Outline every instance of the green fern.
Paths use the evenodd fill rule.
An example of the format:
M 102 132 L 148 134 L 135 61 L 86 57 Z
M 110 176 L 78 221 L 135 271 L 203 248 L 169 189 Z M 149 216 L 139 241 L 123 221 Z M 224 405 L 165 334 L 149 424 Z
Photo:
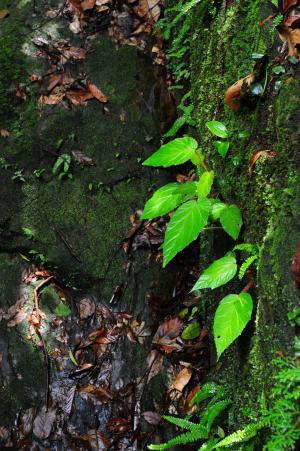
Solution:
M 208 433 L 209 433 L 216 417 L 224 410 L 227 408 L 230 403 L 229 400 L 221 400 L 209 406 L 208 404 L 208 406 L 201 418 L 200 423 L 202 425 L 206 427 Z
M 239 272 L 238 276 L 239 280 L 242 280 L 247 270 L 258 257 L 258 255 L 253 255 L 249 257 L 244 261 L 239 270 Z
M 191 431 L 192 431 L 198 428 L 199 426 L 199 425 L 188 420 L 176 417 L 166 415 L 162 417 L 169 422 L 183 429 L 187 429 Z
M 265 426 L 265 422 L 261 421 L 257 423 L 253 423 L 249 424 L 242 430 L 237 431 L 230 435 L 226 437 L 215 445 L 213 449 L 216 449 L 224 447 L 228 447 L 244 442 L 246 442 L 252 438 L 256 436 L 257 432 L 263 427 Z
M 191 400 L 190 405 L 191 406 L 213 396 L 218 396 L 218 398 L 225 397 L 226 393 L 225 389 L 221 386 L 215 383 L 211 382 L 204 385 L 202 387 Z
M 208 437 L 206 430 L 207 429 L 198 425 L 197 430 L 195 430 L 179 435 L 165 443 L 161 444 L 152 444 L 148 446 L 148 449 L 153 450 L 163 451 L 177 445 L 181 445 L 195 442 L 201 439 L 207 439 Z

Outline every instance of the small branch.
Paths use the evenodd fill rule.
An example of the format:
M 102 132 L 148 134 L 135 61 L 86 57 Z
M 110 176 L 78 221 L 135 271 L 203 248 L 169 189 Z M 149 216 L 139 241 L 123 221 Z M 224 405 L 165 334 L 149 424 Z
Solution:
M 243 288 L 242 292 L 246 293 L 251 289 L 254 284 L 255 280 L 250 271 L 247 271 L 246 275 L 248 276 L 249 280 L 248 284 Z

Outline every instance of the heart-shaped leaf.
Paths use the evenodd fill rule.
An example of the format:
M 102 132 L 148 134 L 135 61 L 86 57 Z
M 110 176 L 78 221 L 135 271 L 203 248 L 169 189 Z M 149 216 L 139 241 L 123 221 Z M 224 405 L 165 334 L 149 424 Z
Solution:
M 235 255 L 234 253 L 230 253 L 225 256 L 215 261 L 203 272 L 191 291 L 199 290 L 205 288 L 209 288 L 213 289 L 223 285 L 229 282 L 235 275 L 237 271 L 237 265 Z
M 229 149 L 230 145 L 229 141 L 215 141 L 214 144 L 218 153 L 220 154 L 222 158 L 226 158 L 225 157 Z
M 150 156 L 142 165 L 148 166 L 161 167 L 168 167 L 174 165 L 179 165 L 184 163 L 190 159 L 194 155 L 198 145 L 197 141 L 195 139 L 188 136 L 183 136 L 185 137 L 175 139 L 164 145 L 160 147 L 160 149 Z
M 226 126 L 222 123 L 218 121 L 210 121 L 206 123 L 207 128 L 209 129 L 212 134 L 221 138 L 227 138 L 228 136 L 228 132 Z
M 238 236 L 243 222 L 240 210 L 236 205 L 229 205 L 221 211 L 220 217 L 220 221 L 222 226 L 227 233 L 234 239 L 237 239 Z

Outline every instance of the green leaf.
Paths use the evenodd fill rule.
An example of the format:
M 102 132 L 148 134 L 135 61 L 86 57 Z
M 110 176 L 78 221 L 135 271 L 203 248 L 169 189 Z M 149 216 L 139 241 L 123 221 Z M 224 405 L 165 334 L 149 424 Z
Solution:
M 239 131 L 238 134 L 238 138 L 241 139 L 246 139 L 250 137 L 250 132 L 248 131 Z
M 156 217 L 161 216 L 175 209 L 179 205 L 183 202 L 191 197 L 196 195 L 196 189 L 197 187 L 196 182 L 187 182 L 185 183 L 170 183 L 158 189 L 148 201 L 145 205 L 144 210 L 142 214 L 141 219 L 152 219 Z
M 34 236 L 34 233 L 32 229 L 24 227 L 22 227 L 22 230 L 24 234 L 27 238 L 27 239 L 31 240 Z
M 212 218 L 215 220 L 219 219 L 222 211 L 227 207 L 226 204 L 218 200 L 216 200 L 213 204 L 212 206 L 211 213 Z
M 247 270 L 251 265 L 258 257 L 258 254 L 256 254 L 249 257 L 244 261 L 239 270 L 239 272 L 238 276 L 239 280 L 242 280 Z
M 223 398 L 227 395 L 223 387 L 213 382 L 209 382 L 205 384 L 201 387 L 201 388 L 194 396 L 188 405 L 192 406 L 201 402 L 211 397 L 214 397 L 214 399 L 218 399 Z
M 227 138 L 228 136 L 228 132 L 226 127 L 223 123 L 216 121 L 210 121 L 206 123 L 207 128 L 209 129 L 212 134 L 221 138 Z
M 186 327 L 183 331 L 181 335 L 181 338 L 187 340 L 191 340 L 197 338 L 200 334 L 200 325 L 198 322 L 194 322 Z
M 210 208 L 210 204 L 205 198 L 198 201 L 189 201 L 178 208 L 172 216 L 167 228 L 163 245 L 163 268 L 175 257 L 175 255 L 179 252 L 189 245 L 189 244 L 196 239 L 201 231 L 207 223 Z
M 229 141 L 215 141 L 214 144 L 218 153 L 220 154 L 222 158 L 226 158 L 225 157 L 229 149 L 230 145 Z
M 146 203 L 142 214 L 141 219 L 151 219 L 156 217 L 161 216 L 175 209 L 183 200 L 183 196 L 180 191 L 180 183 L 170 183 L 158 189 L 153 195 Z
M 70 359 L 75 366 L 78 366 L 78 363 L 74 355 L 70 349 L 68 353 Z
M 222 299 L 215 313 L 213 331 L 214 329 L 214 338 L 217 350 L 218 360 L 221 355 L 242 332 L 251 318 L 253 303 L 250 294 L 246 293 L 240 293 L 239 295 L 235 294 L 231 294 Z
M 185 137 L 175 139 L 168 143 L 161 146 L 159 150 L 157 151 L 146 160 L 143 165 L 147 166 L 151 166 L 158 167 L 158 166 L 167 167 L 174 165 L 179 165 L 184 163 L 190 159 L 193 155 L 198 146 L 198 144 L 196 140 L 188 136 L 183 136 Z
M 239 443 L 245 442 L 250 440 L 251 438 L 255 437 L 258 431 L 259 430 L 265 426 L 264 422 L 259 421 L 261 422 L 255 423 L 251 423 L 246 426 L 243 430 L 239 430 L 231 434 L 226 437 L 215 446 L 214 449 L 216 449 L 224 447 L 230 447 Z
M 205 288 L 209 288 L 213 289 L 223 285 L 229 282 L 235 275 L 237 271 L 237 265 L 235 255 L 231 253 L 219 259 L 214 261 L 202 274 L 194 286 L 192 291 L 199 290 Z
M 54 311 L 57 316 L 67 316 L 71 315 L 72 312 L 68 306 L 62 302 L 55 308 L 55 310 Z
M 198 183 L 198 196 L 201 197 L 207 197 L 211 190 L 213 184 L 214 178 L 214 171 L 205 171 L 201 176 Z
M 240 232 L 241 227 L 243 223 L 240 210 L 236 205 L 230 205 L 221 211 L 220 217 L 220 221 L 224 229 L 233 239 L 237 239 L 238 236 Z

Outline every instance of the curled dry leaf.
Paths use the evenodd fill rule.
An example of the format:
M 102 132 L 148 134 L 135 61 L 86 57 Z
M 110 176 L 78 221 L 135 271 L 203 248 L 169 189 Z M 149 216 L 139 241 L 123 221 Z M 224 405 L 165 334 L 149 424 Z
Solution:
M 298 15 L 296 16 L 292 16 L 280 24 L 276 27 L 279 34 L 280 38 L 283 42 L 287 42 L 288 46 L 288 56 L 296 58 L 300 60 L 300 16 Z
M 184 388 L 189 382 L 192 376 L 192 371 L 188 368 L 183 368 L 177 375 L 173 381 L 169 389 L 170 391 L 175 390 L 181 392 L 182 392 Z
M 109 391 L 107 386 L 97 387 L 94 386 L 90 384 L 88 384 L 83 386 L 79 389 L 79 393 L 82 394 L 86 394 L 102 402 L 107 402 L 113 400 L 113 396 Z
M 147 423 L 148 423 L 155 426 L 159 425 L 162 421 L 162 417 L 156 412 L 150 411 L 146 411 L 141 414 L 141 415 Z
M 162 368 L 164 358 L 162 354 L 159 351 L 155 350 L 151 350 L 147 357 L 146 364 L 147 362 L 147 366 L 149 373 L 148 372 L 147 384 L 154 377 L 159 374 Z
M 80 438 L 85 441 L 86 441 L 89 447 L 87 448 L 90 449 L 100 451 L 104 451 L 108 449 L 109 448 L 110 442 L 108 438 L 101 432 L 97 430 L 93 429 L 91 429 L 85 434 Z
M 86 319 L 93 315 L 95 311 L 95 305 L 93 301 L 89 298 L 85 298 L 80 301 L 79 311 L 80 319 Z
M 284 14 L 288 12 L 292 7 L 297 5 L 299 2 L 299 0 L 279 0 L 278 3 L 278 7 L 280 11 Z
M 10 136 L 10 132 L 6 129 L 0 129 L 0 136 L 2 137 L 6 137 Z
M 0 10 L 0 19 L 2 19 L 8 16 L 9 15 L 9 11 L 7 9 L 4 9 Z
M 42 107 L 45 105 L 55 105 L 57 104 L 64 98 L 65 94 L 64 92 L 59 92 L 51 94 L 48 96 L 41 95 L 38 101 L 40 107 Z
M 252 156 L 250 160 L 249 171 L 249 176 L 252 177 L 254 170 L 255 165 L 259 158 L 262 157 L 270 158 L 276 156 L 276 152 L 275 152 L 271 150 L 263 150 L 257 152 Z
M 89 80 L 87 82 L 87 87 L 89 91 L 99 102 L 103 103 L 107 103 L 108 99 L 107 98 L 99 88 Z
M 48 438 L 51 432 L 56 416 L 56 409 L 52 408 L 48 408 L 48 410 L 46 406 L 43 406 L 35 419 L 33 425 L 33 432 L 35 436 L 41 439 L 45 439 Z
M 156 333 L 153 338 L 153 344 L 157 345 L 164 351 L 168 354 L 176 350 L 180 350 L 181 346 L 177 343 L 176 344 L 176 339 L 180 333 L 182 328 L 182 321 L 178 318 L 174 318 L 164 322 L 162 325 L 160 325 Z
M 76 47 L 70 47 L 62 50 L 62 53 L 65 58 L 70 59 L 82 60 L 86 58 L 87 52 L 85 49 Z
M 300 244 L 299 244 L 295 253 L 292 260 L 291 270 L 292 274 L 295 284 L 295 285 L 298 289 L 300 286 Z
M 80 105 L 85 104 L 86 101 L 91 99 L 95 96 L 92 93 L 84 90 L 78 89 L 71 89 L 73 90 L 68 90 L 66 93 L 66 97 L 70 100 L 72 104 L 76 105 Z
M 137 7 L 135 9 L 138 15 L 143 18 L 146 18 L 155 22 L 157 22 L 160 16 L 160 5 L 159 7 L 160 0 L 139 0 Z
M 83 151 L 78 150 L 74 150 L 73 149 L 72 154 L 75 160 L 76 161 L 86 166 L 93 166 L 94 164 L 93 160 L 82 152 Z
M 228 88 L 225 95 L 225 102 L 229 107 L 232 111 L 236 111 L 240 108 L 241 104 L 241 100 L 245 94 L 249 89 L 252 83 L 253 83 L 255 79 L 255 75 L 256 74 L 252 73 L 247 76 L 241 79 Z
M 96 3 L 96 0 L 83 0 L 80 5 L 83 12 L 84 11 L 93 9 Z

